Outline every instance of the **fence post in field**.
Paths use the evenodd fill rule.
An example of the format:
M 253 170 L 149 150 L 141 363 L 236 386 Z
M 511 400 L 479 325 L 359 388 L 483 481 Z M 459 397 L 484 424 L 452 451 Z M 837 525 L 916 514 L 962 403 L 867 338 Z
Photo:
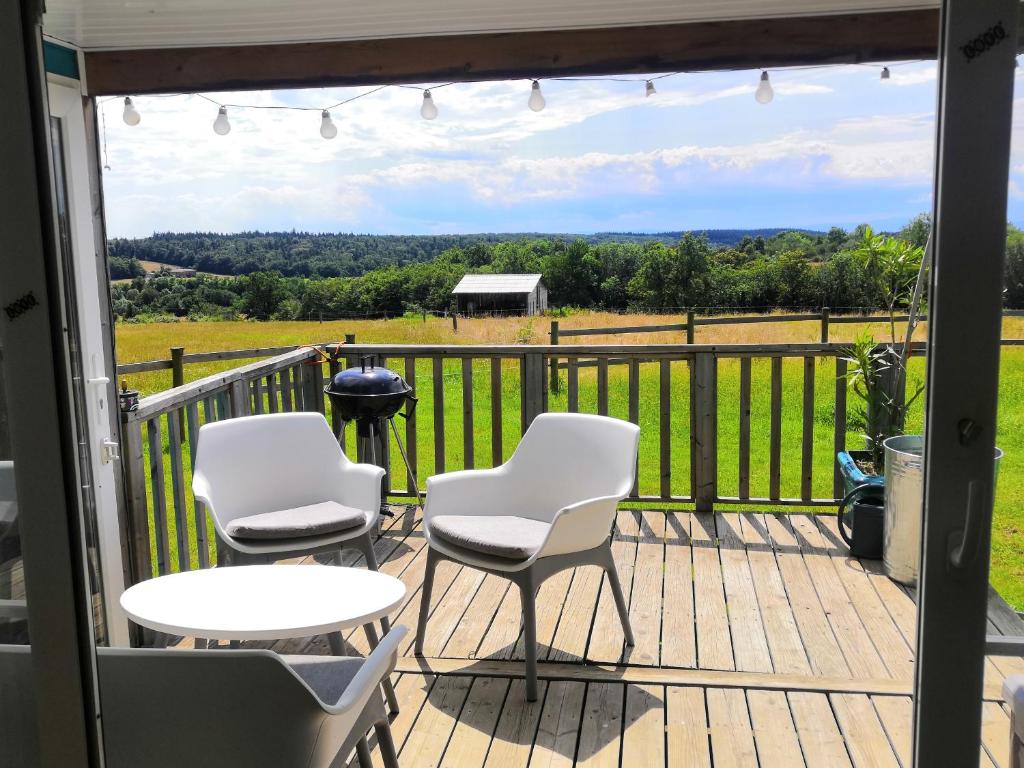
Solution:
M 692 311 L 687 311 L 686 330 L 686 344 L 694 344 L 695 332 L 695 313 Z
M 558 358 L 554 356 L 550 361 L 550 387 L 551 391 L 557 393 L 559 389 Z M 559 344 L 559 321 L 552 319 L 550 330 L 550 343 L 553 347 Z
M 821 335 L 820 339 L 821 343 L 825 344 L 829 343 L 829 331 L 830 311 L 828 307 L 823 307 L 821 311 Z
M 529 352 L 522 357 L 522 427 L 524 432 L 532 422 L 534 418 L 545 410 L 546 396 L 546 385 L 544 373 L 544 362 L 543 353 Z
M 184 347 L 170 347 L 172 375 L 172 388 L 184 385 L 184 363 L 183 359 L 184 355 Z M 183 433 L 185 428 L 184 413 L 179 414 L 179 428 Z
M 717 361 L 714 353 L 702 352 L 695 355 L 692 369 L 691 418 L 693 465 L 692 491 L 697 512 L 712 512 L 717 493 Z

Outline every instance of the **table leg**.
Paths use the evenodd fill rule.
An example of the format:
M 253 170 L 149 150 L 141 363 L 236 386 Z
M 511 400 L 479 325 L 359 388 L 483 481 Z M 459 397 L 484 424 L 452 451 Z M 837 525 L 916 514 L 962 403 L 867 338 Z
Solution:
M 332 655 L 339 656 L 344 656 L 344 641 L 340 632 L 332 632 L 328 634 L 328 639 Z
M 399 706 L 392 682 L 389 675 L 382 680 L 382 686 L 388 702 L 390 712 L 393 716 L 399 713 Z M 379 639 L 375 627 L 373 623 L 362 625 L 371 651 L 378 645 Z

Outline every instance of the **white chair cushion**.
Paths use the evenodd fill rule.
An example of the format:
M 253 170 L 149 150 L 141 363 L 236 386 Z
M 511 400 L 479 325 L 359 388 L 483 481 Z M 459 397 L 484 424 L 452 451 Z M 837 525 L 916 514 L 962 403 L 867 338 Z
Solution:
M 233 519 L 226 527 L 226 532 L 231 538 L 268 540 L 302 538 L 336 533 L 362 526 L 366 521 L 368 515 L 365 511 L 342 505 L 332 500 L 315 504 Z
M 484 554 L 515 560 L 524 560 L 533 556 L 542 547 L 551 524 L 523 517 L 496 515 L 490 516 L 440 515 L 430 519 L 430 533 L 450 544 Z

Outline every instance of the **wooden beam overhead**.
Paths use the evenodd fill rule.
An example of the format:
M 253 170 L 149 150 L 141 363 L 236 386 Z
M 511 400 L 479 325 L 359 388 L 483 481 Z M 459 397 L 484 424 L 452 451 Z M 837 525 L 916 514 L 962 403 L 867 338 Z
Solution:
M 420 82 L 495 80 L 541 77 L 742 69 L 935 58 L 938 17 L 937 9 L 875 13 L 725 21 L 651 26 L 304 43 L 211 47 L 90 51 L 84 55 L 90 95 L 369 85 Z

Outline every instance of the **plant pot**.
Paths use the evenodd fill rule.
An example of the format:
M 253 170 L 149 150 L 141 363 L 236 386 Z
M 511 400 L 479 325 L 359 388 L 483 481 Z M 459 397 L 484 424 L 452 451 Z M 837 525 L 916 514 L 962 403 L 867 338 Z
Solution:
M 886 574 L 894 580 L 907 585 L 913 585 L 917 582 L 921 550 L 923 503 L 923 437 L 919 435 L 904 435 L 891 437 L 884 441 L 885 456 L 885 518 L 883 563 Z M 995 451 L 993 473 L 994 486 L 1003 452 L 997 447 Z
M 884 475 L 869 475 L 863 472 L 857 465 L 857 460 L 870 460 L 871 456 L 870 452 L 865 450 L 852 450 L 837 453 L 837 461 L 843 481 L 844 491 L 844 496 L 850 493 L 853 489 L 866 484 L 884 486 Z

